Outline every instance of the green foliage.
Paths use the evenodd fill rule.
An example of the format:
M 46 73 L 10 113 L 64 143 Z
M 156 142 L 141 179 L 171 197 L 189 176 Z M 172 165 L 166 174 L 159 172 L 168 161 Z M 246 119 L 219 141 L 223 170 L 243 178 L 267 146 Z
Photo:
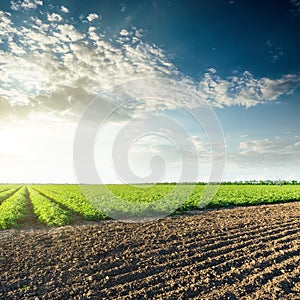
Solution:
M 185 197 L 194 186 L 184 185 L 177 186 L 173 184 L 156 184 L 154 185 L 112 185 L 102 186 L 92 185 L 82 186 L 81 188 L 89 201 L 96 209 L 106 214 L 115 218 L 142 217 L 151 217 L 155 215 L 168 215 L 180 206 Z
M 173 184 L 115 185 L 41 185 L 29 186 L 30 199 L 39 221 L 51 226 L 61 226 L 69 223 L 73 220 L 72 213 L 77 213 L 87 220 L 101 220 L 111 216 L 120 218 L 161 215 L 176 214 L 183 210 L 189 210 L 207 207 L 217 207 L 245 205 L 255 205 L 263 203 L 271 203 L 300 200 L 300 185 L 295 183 L 289 184 L 272 184 L 268 181 L 263 184 L 259 182 L 251 182 L 247 184 L 212 184 L 208 185 L 200 184 Z M 0 189 L 0 198 L 3 202 L 0 206 L 0 229 L 18 226 L 18 221 L 26 215 L 27 211 L 26 189 L 23 187 L 2 185 Z
M 294 200 L 300 200 L 300 185 L 222 185 L 216 194 L 213 199 L 209 204 L 209 207 L 216 207 L 228 205 L 255 205 L 265 203 L 269 203 L 284 202 Z
M 300 185 L 255 185 L 251 184 L 245 185 L 236 184 L 226 185 L 220 185 L 214 184 L 210 185 L 172 184 L 157 184 L 151 185 L 84 185 L 80 187 L 76 185 L 45 185 L 35 186 L 38 190 L 81 215 L 86 219 L 103 219 L 105 215 L 119 217 L 128 217 L 149 216 L 157 214 L 168 214 L 177 211 L 196 209 L 207 207 L 219 207 L 233 205 L 254 205 L 262 203 L 270 203 L 287 201 L 292 200 L 300 200 Z
M 83 216 L 84 219 L 89 220 L 100 220 L 106 218 L 102 213 L 94 208 L 82 194 L 80 188 L 75 185 L 37 185 L 33 187 L 41 193 L 51 198 L 55 199 L 55 201 L 63 205 L 73 211 Z
M 0 204 L 8 198 L 10 197 L 20 189 L 20 186 L 13 186 L 15 185 L 11 186 L 11 185 L 10 186 L 6 186 L 4 187 L 3 185 L 0 189 Z
M 49 199 L 42 195 L 37 191 L 32 188 L 29 188 L 30 199 L 34 208 L 34 212 L 37 216 L 40 222 L 44 223 L 49 226 L 62 226 L 72 222 L 71 211 L 63 209 L 57 204 Z
M 26 193 L 25 187 L 23 187 L 20 189 L 15 193 L 11 196 L 6 199 L 0 206 L 0 229 L 5 229 L 13 227 L 18 227 L 18 221 L 25 217 L 27 215 L 28 211 L 26 204 L 27 204 Z

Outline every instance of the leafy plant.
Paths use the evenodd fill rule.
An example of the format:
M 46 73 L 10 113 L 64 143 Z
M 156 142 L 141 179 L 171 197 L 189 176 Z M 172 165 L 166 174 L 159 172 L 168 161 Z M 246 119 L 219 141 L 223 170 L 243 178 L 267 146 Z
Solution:
M 37 191 L 32 188 L 29 188 L 30 199 L 34 208 L 34 212 L 37 216 L 40 222 L 47 224 L 49 226 L 61 226 L 70 223 L 73 219 L 71 215 L 71 211 L 63 209 L 57 204 L 49 199 L 42 195 Z
M 23 187 L 11 196 L 6 199 L 0 206 L 0 227 L 1 229 L 5 229 L 13 227 L 17 227 L 19 226 L 18 221 L 25 217 L 27 215 L 28 211 L 26 204 L 27 204 L 26 193 L 25 187 Z

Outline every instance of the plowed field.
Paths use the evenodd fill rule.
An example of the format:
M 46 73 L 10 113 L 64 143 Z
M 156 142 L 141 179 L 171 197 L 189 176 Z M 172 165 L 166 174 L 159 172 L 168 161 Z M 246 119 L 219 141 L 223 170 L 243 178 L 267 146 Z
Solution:
M 169 217 L 161 220 L 141 223 L 124 223 L 112 221 L 105 221 L 48 229 L 44 227 L 35 227 L 35 229 L 9 230 L 0 233 L 0 272 L 1 276 L 0 299 L 187 299 L 191 298 L 204 299 L 300 299 L 300 202 L 289 203 L 209 210 L 189 213 L 188 215 Z

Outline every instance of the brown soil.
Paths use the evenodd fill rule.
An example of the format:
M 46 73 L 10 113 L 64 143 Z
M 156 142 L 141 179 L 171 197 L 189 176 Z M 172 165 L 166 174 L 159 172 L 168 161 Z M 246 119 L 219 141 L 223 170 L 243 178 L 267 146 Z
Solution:
M 112 221 L 96 222 L 52 229 L 40 228 L 4 231 L 0 233 L 0 274 L 1 278 L 0 299 L 187 299 L 191 298 L 204 299 L 300 299 L 300 201 L 292 203 L 212 210 L 193 215 L 172 217 L 146 223 L 124 223 Z

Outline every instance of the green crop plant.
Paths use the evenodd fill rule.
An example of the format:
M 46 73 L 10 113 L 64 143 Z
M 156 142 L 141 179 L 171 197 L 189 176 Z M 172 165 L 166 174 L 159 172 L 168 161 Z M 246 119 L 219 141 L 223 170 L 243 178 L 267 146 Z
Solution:
M 155 216 L 180 213 L 181 211 L 219 207 L 246 205 L 256 205 L 264 203 L 273 203 L 300 200 L 300 184 L 272 184 L 268 181 L 264 184 L 253 182 L 245 184 L 211 184 L 209 189 L 205 184 L 161 184 L 127 185 L 123 184 L 115 185 L 37 185 L 27 186 L 34 212 L 39 221 L 51 226 L 61 226 L 72 222 L 74 216 L 88 220 L 102 220 L 112 216 L 118 218 Z M 10 227 L 18 226 L 18 221 L 24 217 L 29 204 L 24 187 L 13 185 L 1 185 L 0 190 L 0 228 L 4 229 Z
M 19 226 L 18 221 L 19 221 L 24 218 L 25 218 L 28 212 L 27 203 L 27 198 L 25 187 L 23 187 L 20 189 L 15 193 L 6 199 L 0 206 L 0 227 L 1 229 L 5 229 L 13 227 L 17 227 Z
M 33 206 L 34 212 L 37 216 L 39 221 L 49 226 L 61 226 L 70 223 L 73 219 L 71 215 L 71 211 L 62 208 L 56 203 L 52 201 L 48 198 L 42 195 L 37 191 L 32 188 L 29 188 L 30 199 Z

